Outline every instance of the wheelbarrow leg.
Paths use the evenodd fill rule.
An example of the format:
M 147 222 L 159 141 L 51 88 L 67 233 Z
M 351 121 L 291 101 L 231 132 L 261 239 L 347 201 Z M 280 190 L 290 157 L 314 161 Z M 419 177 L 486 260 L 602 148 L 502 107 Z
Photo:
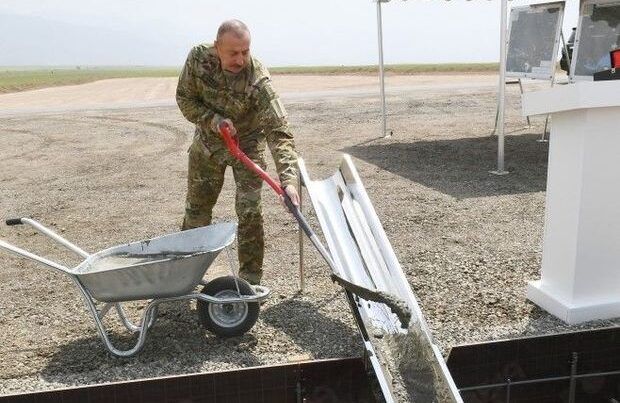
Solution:
M 139 332 L 142 327 L 142 323 L 144 323 L 145 318 L 144 315 L 139 325 L 136 325 L 128 319 L 128 318 L 121 303 L 113 303 L 114 306 L 121 321 L 127 330 L 131 332 L 135 333 Z M 150 329 L 154 323 L 157 315 L 157 306 L 155 306 L 153 312 L 147 322 L 147 327 Z
M 135 345 L 131 349 L 125 350 L 121 350 L 115 347 L 110 341 L 106 330 L 103 324 L 102 319 L 114 304 L 105 304 L 101 311 L 98 311 L 91 296 L 75 276 L 70 276 L 80 290 L 84 299 L 86 305 L 93 317 L 100 337 L 106 349 L 113 355 L 119 357 L 129 357 L 137 353 L 143 348 L 148 330 L 154 321 L 156 316 L 156 307 L 162 300 L 154 300 L 148 303 L 145 309 L 140 326 L 135 327 L 138 334 L 138 339 Z
M 99 310 L 97 315 L 99 319 L 103 319 L 103 318 L 109 311 L 114 305 L 114 303 L 106 303 L 101 310 Z
M 98 317 L 101 321 L 113 307 L 115 308 L 120 319 L 122 323 L 129 332 L 135 333 L 140 331 L 140 325 L 136 325 L 128 319 L 128 318 L 121 303 L 106 303 L 103 308 L 98 311 Z M 150 329 L 154 323 L 158 312 L 156 307 L 154 312 L 151 317 L 148 323 L 148 328 Z
M 134 332 L 138 334 L 138 339 L 135 345 L 131 349 L 125 350 L 121 350 L 115 347 L 109 339 L 107 332 L 97 312 L 92 300 L 88 299 L 87 301 L 87 305 L 94 317 L 99 335 L 102 340 L 105 347 L 112 355 L 119 357 L 128 357 L 132 356 L 138 352 L 143 348 L 147 333 L 154 321 L 156 316 L 156 308 L 159 302 L 160 301 L 151 301 L 147 306 L 143 315 L 140 326 L 135 326 L 129 321 L 123 324 L 129 329 L 127 325 L 131 325 L 135 329 Z

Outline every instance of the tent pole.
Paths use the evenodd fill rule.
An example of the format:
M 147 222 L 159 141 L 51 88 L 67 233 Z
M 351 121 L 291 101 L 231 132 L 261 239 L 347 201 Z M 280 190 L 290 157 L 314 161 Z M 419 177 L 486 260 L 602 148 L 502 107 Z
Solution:
M 377 16 L 378 38 L 379 60 L 380 91 L 381 103 L 382 124 L 382 128 L 381 137 L 390 137 L 387 133 L 386 114 L 386 102 L 385 98 L 384 75 L 383 46 L 382 29 L 382 24 L 381 3 L 387 0 L 376 0 L 377 4 Z
M 506 60 L 506 55 L 507 13 L 507 0 L 501 0 L 500 49 L 499 94 L 498 123 L 498 145 L 497 168 L 496 170 L 491 172 L 498 175 L 504 175 L 508 173 L 504 168 L 504 128 L 505 118 L 504 114 L 505 108 L 505 82 Z

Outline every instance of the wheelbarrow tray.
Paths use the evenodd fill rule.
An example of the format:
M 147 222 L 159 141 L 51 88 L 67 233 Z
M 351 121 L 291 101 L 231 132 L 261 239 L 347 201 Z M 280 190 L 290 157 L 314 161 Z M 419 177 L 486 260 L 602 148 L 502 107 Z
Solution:
M 138 241 L 105 249 L 90 256 L 75 268 L 74 273 L 78 280 L 94 299 L 103 302 L 117 302 L 158 298 L 175 297 L 190 293 L 201 281 L 206 271 L 221 250 L 234 241 L 237 227 L 236 223 L 222 223 L 166 235 L 146 240 Z

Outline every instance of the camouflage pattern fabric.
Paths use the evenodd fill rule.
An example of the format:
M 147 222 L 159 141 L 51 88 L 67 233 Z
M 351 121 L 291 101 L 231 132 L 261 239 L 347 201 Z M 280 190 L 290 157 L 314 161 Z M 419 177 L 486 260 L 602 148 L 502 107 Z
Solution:
M 182 229 L 189 229 L 212 224 L 212 212 L 224 182 L 225 171 L 227 166 L 232 166 L 236 187 L 235 207 L 239 223 L 237 236 L 238 240 L 238 254 L 240 269 L 240 276 L 252 284 L 259 284 L 262 276 L 262 268 L 264 253 L 264 237 L 261 196 L 262 180 L 222 149 L 212 153 L 205 146 L 200 137 L 195 137 L 189 151 L 188 178 L 188 189 L 186 201 L 185 215 Z M 256 150 L 245 149 L 246 155 L 263 168 L 267 168 L 262 154 Z
M 237 75 L 222 71 L 214 46 L 203 44 L 195 47 L 191 50 L 180 76 L 176 95 L 177 103 L 183 115 L 196 125 L 195 139 L 189 151 L 188 180 L 188 189 L 183 230 L 211 224 L 212 211 L 222 188 L 226 166 L 232 166 L 236 184 L 236 210 L 239 222 L 238 236 L 240 276 L 255 284 L 261 281 L 264 250 L 264 237 L 261 198 L 262 180 L 229 155 L 225 146 L 218 133 L 212 131 L 211 122 L 215 116 L 231 119 L 236 128 L 240 148 L 254 161 L 266 169 L 264 151 L 268 145 L 274 160 L 282 187 L 296 183 L 296 167 L 297 159 L 293 138 L 286 120 L 286 111 L 271 84 L 269 73 L 258 60 L 251 58 L 245 69 Z

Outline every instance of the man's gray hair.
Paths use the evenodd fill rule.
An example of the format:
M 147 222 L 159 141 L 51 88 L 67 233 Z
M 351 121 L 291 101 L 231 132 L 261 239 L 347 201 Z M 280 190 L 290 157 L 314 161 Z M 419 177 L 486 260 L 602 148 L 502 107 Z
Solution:
M 239 38 L 242 38 L 246 32 L 249 36 L 250 34 L 248 27 L 240 20 L 232 19 L 233 20 L 228 20 L 222 23 L 217 31 L 217 35 L 216 40 L 219 41 L 223 35 L 229 32 L 233 33 L 233 34 Z

